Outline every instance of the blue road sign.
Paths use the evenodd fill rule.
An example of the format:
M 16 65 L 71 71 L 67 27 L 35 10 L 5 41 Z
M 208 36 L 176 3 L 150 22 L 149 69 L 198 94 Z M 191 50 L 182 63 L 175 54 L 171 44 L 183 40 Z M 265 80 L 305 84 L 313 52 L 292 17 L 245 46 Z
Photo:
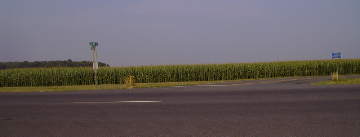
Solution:
M 332 59 L 340 59 L 341 57 L 341 52 L 336 52 L 332 53 Z

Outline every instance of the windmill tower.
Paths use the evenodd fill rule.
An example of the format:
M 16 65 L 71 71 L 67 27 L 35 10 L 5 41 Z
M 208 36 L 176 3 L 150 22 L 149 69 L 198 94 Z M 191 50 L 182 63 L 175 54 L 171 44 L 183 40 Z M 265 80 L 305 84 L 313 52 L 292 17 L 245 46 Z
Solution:
M 91 48 L 92 59 L 93 65 L 93 69 L 95 73 L 94 76 L 94 80 L 96 85 L 98 84 L 97 77 L 98 62 L 97 61 L 97 54 L 96 47 L 98 46 L 98 42 L 89 42 L 89 44 Z

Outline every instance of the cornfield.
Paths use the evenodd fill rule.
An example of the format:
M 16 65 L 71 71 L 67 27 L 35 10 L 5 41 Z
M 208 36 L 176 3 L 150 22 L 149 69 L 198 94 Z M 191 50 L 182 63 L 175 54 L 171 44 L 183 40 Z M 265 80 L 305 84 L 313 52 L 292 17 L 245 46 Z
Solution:
M 249 79 L 296 76 L 314 76 L 329 75 L 337 70 L 339 74 L 360 74 L 360 59 L 341 59 L 337 60 L 326 60 L 304 61 L 271 62 L 259 63 L 244 63 L 222 64 L 209 64 L 187 65 L 173 65 L 151 66 L 125 67 L 105 67 L 98 70 L 97 76 L 99 84 L 119 84 L 124 83 L 125 79 L 130 76 L 134 76 L 136 82 L 142 83 L 157 82 L 169 82 L 192 81 L 234 80 L 241 79 Z M 92 69 L 83 67 L 85 68 L 42 68 L 20 69 L 14 69 L 0 70 L 0 87 L 33 86 L 52 86 L 75 85 L 87 85 L 94 84 L 94 73 Z

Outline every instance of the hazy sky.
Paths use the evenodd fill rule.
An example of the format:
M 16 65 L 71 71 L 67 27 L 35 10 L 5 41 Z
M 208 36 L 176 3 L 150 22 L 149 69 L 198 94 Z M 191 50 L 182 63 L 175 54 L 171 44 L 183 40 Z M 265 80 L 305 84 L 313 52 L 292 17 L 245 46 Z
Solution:
M 189 64 L 212 63 L 242 62 L 316 59 L 329 59 L 331 52 L 340 51 L 345 58 L 360 58 L 360 0 L 0 0 L 0 61 L 69 60 L 90 60 L 90 49 L 88 42 L 94 40 L 99 42 L 99 60 L 115 66 L 162 64 Z

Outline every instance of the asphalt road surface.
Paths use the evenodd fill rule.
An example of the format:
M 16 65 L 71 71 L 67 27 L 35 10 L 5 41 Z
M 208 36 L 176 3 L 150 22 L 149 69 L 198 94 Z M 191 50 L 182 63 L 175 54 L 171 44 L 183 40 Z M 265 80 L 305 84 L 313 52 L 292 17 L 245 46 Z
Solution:
M 344 86 L 311 86 L 310 82 L 318 80 L 313 78 L 287 78 L 285 79 L 249 81 L 240 81 L 184 87 L 178 87 L 105 91 L 88 91 L 53 93 L 0 93 L 0 137 L 107 137 L 185 137 L 215 137 L 254 136 L 278 137 L 282 136 L 293 137 L 360 137 L 360 85 Z

